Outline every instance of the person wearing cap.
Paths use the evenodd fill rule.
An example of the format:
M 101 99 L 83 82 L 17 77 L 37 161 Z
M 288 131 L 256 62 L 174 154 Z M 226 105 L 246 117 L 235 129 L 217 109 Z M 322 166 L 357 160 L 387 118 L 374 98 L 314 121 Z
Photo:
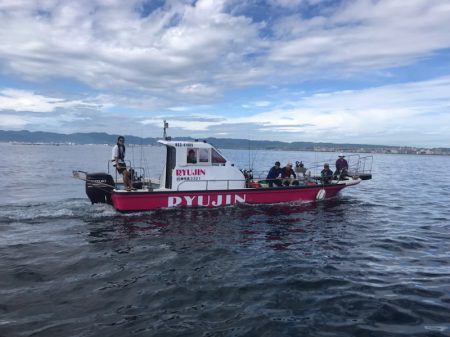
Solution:
M 281 186 L 282 184 L 281 180 L 277 178 L 279 178 L 281 174 L 281 170 L 280 165 L 281 165 L 279 161 L 277 161 L 274 166 L 270 169 L 266 179 L 268 180 L 269 187 L 273 187 L 273 183 L 274 184 L 278 186 Z
M 125 140 L 123 136 L 119 136 L 117 139 L 117 144 L 113 147 L 112 154 L 112 162 L 118 173 L 123 175 L 123 180 L 127 191 L 129 191 L 133 189 L 130 177 L 130 173 L 128 171 L 126 167 L 125 158 L 125 146 L 124 144 Z
M 331 169 L 329 168 L 329 164 L 327 163 L 324 164 L 324 168 L 321 172 L 321 178 L 323 183 L 325 184 L 329 184 L 331 181 L 333 177 L 333 173 Z
M 336 169 L 335 174 L 334 172 L 335 177 L 339 177 L 339 179 L 343 179 L 346 175 L 347 177 L 348 167 L 348 163 L 346 159 L 345 160 L 345 155 L 342 153 L 340 153 L 337 160 L 336 161 L 335 166 L 336 164 Z
M 299 181 L 295 180 L 297 178 L 296 174 L 292 168 L 292 163 L 288 162 L 285 167 L 284 166 L 281 170 L 281 176 L 283 179 L 283 185 L 288 186 L 291 184 L 294 185 L 299 185 Z

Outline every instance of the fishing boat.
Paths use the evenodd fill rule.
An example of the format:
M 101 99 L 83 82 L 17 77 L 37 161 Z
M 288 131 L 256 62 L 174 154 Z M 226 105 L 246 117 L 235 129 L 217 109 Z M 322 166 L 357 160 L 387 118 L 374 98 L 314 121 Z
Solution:
M 371 178 L 371 159 L 369 168 L 367 167 L 368 157 L 357 157 L 353 162 L 352 168 L 345 177 L 335 177 L 327 181 L 321 177 L 309 174 L 299 176 L 288 184 L 269 188 L 270 181 L 263 176 L 256 177 L 251 170 L 242 170 L 232 163 L 214 146 L 204 141 L 178 141 L 166 136 L 166 124 L 165 122 L 164 137 L 157 142 L 166 149 L 164 168 L 159 178 L 146 178 L 144 168 L 127 167 L 133 180 L 133 190 L 127 190 L 121 181 L 108 172 L 90 173 L 83 171 L 73 171 L 74 177 L 85 181 L 86 193 L 92 203 L 105 203 L 110 204 L 118 211 L 123 212 L 144 211 L 167 208 L 194 207 L 221 207 L 239 204 L 265 204 L 309 202 L 333 198 L 344 188 L 356 185 L 363 181 Z

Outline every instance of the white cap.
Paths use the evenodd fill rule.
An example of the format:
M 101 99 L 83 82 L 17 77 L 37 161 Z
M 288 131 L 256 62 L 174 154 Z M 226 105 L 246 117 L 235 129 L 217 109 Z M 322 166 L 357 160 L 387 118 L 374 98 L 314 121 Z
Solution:
M 340 152 L 339 157 L 345 157 L 345 156 L 342 152 L 341 154 Z

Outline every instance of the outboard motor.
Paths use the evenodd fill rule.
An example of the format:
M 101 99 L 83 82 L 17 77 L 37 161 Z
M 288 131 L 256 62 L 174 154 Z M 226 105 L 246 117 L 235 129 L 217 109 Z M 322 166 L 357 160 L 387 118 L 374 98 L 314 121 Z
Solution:
M 106 173 L 86 173 L 86 193 L 90 200 L 92 204 L 97 203 L 103 203 L 112 204 L 111 193 L 115 186 L 114 180 L 112 176 Z

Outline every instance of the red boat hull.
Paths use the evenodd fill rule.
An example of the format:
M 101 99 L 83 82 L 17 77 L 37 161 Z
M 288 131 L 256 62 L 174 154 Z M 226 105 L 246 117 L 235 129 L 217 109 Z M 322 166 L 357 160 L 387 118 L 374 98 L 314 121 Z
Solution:
M 237 203 L 256 204 L 267 204 L 293 202 L 309 202 L 320 199 L 327 198 L 331 198 L 337 195 L 346 185 L 342 184 L 324 185 L 294 187 L 264 188 L 229 190 L 191 191 L 138 191 L 132 192 L 112 191 L 112 203 L 116 210 L 124 212 L 154 210 L 164 208 L 195 207 L 219 207 L 237 204 Z

